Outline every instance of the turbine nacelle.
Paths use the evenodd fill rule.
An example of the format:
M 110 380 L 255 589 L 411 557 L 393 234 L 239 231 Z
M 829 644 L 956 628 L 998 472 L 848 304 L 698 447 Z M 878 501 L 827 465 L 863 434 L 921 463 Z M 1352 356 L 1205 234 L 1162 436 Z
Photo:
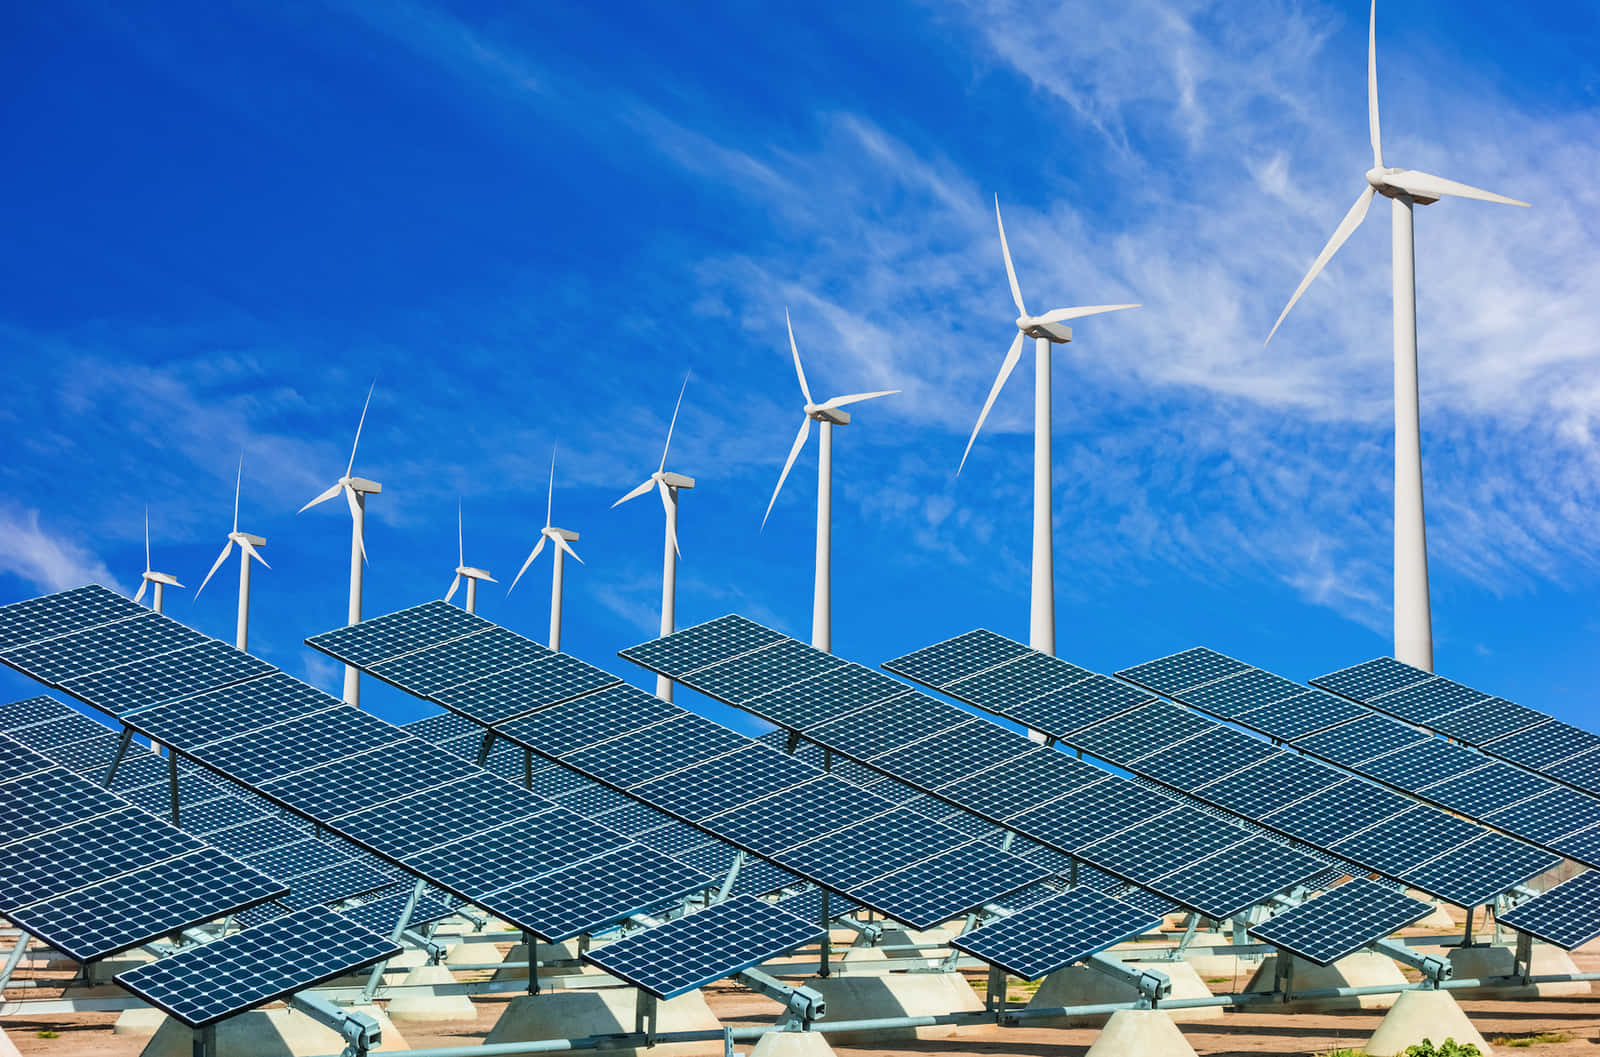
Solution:
M 1053 343 L 1068 343 L 1072 341 L 1073 333 L 1071 328 L 1059 323 L 1045 321 L 1039 318 L 1027 316 L 1019 316 L 1016 321 L 1017 328 L 1025 336 L 1037 339 L 1044 339 Z
M 693 489 L 695 485 L 695 478 L 670 471 L 659 471 L 651 475 L 651 479 L 661 483 L 672 489 Z
M 484 580 L 490 582 L 498 582 L 487 570 L 462 565 L 457 567 L 454 571 L 457 576 L 477 580 Z
M 156 583 L 168 586 L 184 587 L 173 575 L 160 572 L 152 571 L 147 571 L 142 574 L 142 579 L 150 583 Z
M 1370 187 L 1379 194 L 1392 198 L 1407 198 L 1415 204 L 1424 205 L 1437 203 L 1440 196 L 1426 192 L 1416 188 L 1408 188 L 1390 180 L 1391 177 L 1411 172 L 1407 170 L 1389 167 L 1381 168 L 1375 167 L 1365 172 L 1365 178 Z
M 819 405 L 808 402 L 804 407 L 803 412 L 809 419 L 820 422 L 825 422 L 835 425 L 848 425 L 851 419 L 850 413 L 838 408 L 823 404 Z

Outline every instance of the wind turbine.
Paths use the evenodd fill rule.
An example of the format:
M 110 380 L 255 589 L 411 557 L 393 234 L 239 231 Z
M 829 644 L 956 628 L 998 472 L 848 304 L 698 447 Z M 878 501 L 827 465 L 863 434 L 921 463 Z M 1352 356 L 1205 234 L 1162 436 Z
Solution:
M 762 522 L 763 529 L 787 476 L 809 435 L 813 419 L 820 423 L 816 544 L 812 645 L 822 651 L 831 651 L 831 516 L 832 432 L 835 425 L 847 425 L 851 420 L 850 414 L 839 409 L 846 405 L 895 394 L 901 391 L 881 391 L 834 397 L 820 404 L 813 401 L 803 370 L 792 330 L 792 323 L 786 308 L 786 321 L 795 369 L 804 401 L 802 423 L 783 468 Z
M 508 597 L 522 576 L 542 551 L 547 542 L 554 542 L 549 647 L 556 652 L 560 650 L 563 589 L 563 568 L 565 555 L 570 555 L 582 565 L 582 560 L 570 545 L 581 537 L 578 532 L 552 526 L 551 520 L 553 504 L 553 489 L 555 453 L 553 448 L 547 502 L 547 516 L 539 538 L 519 571 L 507 593 Z
M 163 612 L 164 594 L 164 586 L 183 587 L 172 575 L 151 570 L 148 507 L 145 508 L 145 542 L 146 562 L 141 584 L 134 597 L 135 602 L 141 601 L 147 589 L 153 584 L 154 588 L 152 607 L 158 613 Z
M 236 631 L 236 646 L 241 652 L 248 649 L 249 597 L 252 559 L 259 562 L 266 568 L 271 568 L 255 549 L 265 545 L 265 538 L 251 534 L 240 532 L 238 528 L 238 519 L 240 488 L 242 481 L 242 453 L 236 479 L 233 527 L 221 552 L 194 595 L 196 601 L 212 577 L 229 556 L 236 543 L 240 548 L 240 566 L 238 612 Z
M 995 204 L 1000 240 L 1011 292 L 1019 314 L 1015 322 L 1017 331 L 976 423 L 957 473 L 958 477 L 979 432 L 1002 387 L 1020 360 L 1025 337 L 1035 338 L 1034 494 L 1030 618 L 1030 646 L 1048 654 L 1055 654 L 1051 437 L 1051 344 L 1071 342 L 1072 328 L 1062 325 L 1067 320 L 1138 307 L 1137 303 L 1056 309 L 1038 316 L 1027 314 L 1009 250 L 996 196 Z
M 658 470 L 644 481 L 613 504 L 613 508 L 644 494 L 654 485 L 660 495 L 665 514 L 665 540 L 660 634 L 664 637 L 675 631 L 675 599 L 676 559 L 679 553 L 676 534 L 678 495 L 680 490 L 694 488 L 694 478 L 664 470 L 673 430 L 688 380 L 687 374 L 671 420 Z M 658 675 L 656 693 L 659 698 L 671 702 L 673 693 L 673 682 L 666 677 Z
M 364 518 L 366 495 L 382 493 L 382 485 L 375 481 L 353 476 L 353 465 L 365 417 L 375 385 L 375 381 L 369 390 L 358 425 L 346 473 L 325 491 L 300 508 L 301 513 L 344 492 L 352 519 L 352 536 L 348 624 L 360 623 L 362 609 L 363 565 L 366 560 L 364 545 Z M 360 707 L 360 672 L 355 666 L 346 665 L 343 697 L 346 703 Z
M 1365 173 L 1366 185 L 1310 268 L 1269 333 L 1268 342 L 1304 292 L 1363 220 L 1376 193 L 1391 199 L 1395 434 L 1394 529 L 1394 657 L 1411 665 L 1431 672 L 1433 657 L 1421 458 L 1415 304 L 1413 206 L 1432 204 L 1445 195 L 1527 207 L 1528 203 L 1414 170 L 1385 167 L 1381 146 L 1375 55 L 1375 0 L 1369 10 L 1368 87 L 1369 130 L 1374 166 Z
M 461 509 L 458 500 L 458 565 L 455 570 L 455 576 L 443 600 L 449 603 L 464 578 L 467 582 L 467 589 L 465 609 L 469 613 L 475 613 L 478 581 L 498 582 L 487 570 L 464 566 L 464 543 L 463 539 Z

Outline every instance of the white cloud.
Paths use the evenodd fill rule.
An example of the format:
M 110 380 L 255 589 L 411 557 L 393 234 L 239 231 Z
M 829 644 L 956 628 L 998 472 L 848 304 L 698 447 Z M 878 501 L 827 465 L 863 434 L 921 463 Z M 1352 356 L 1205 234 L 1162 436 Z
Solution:
M 94 551 L 78 542 L 55 534 L 41 525 L 38 510 L 0 507 L 0 572 L 18 577 L 45 594 L 94 582 L 121 591 L 116 579 Z

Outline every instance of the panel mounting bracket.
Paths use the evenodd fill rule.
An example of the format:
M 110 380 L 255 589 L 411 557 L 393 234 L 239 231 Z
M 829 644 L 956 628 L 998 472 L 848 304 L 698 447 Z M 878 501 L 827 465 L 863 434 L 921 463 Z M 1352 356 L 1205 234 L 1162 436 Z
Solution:
M 1083 964 L 1096 971 L 1135 988 L 1139 992 L 1138 1008 L 1145 1009 L 1154 1008 L 1161 999 L 1170 997 L 1172 990 L 1171 980 L 1166 974 L 1151 970 L 1136 968 L 1125 964 L 1103 953 L 1099 953 L 1083 960 Z

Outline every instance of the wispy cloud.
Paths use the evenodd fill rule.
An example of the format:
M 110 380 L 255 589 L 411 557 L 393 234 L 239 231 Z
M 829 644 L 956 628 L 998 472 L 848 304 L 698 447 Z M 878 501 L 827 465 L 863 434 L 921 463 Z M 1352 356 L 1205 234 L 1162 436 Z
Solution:
M 0 573 L 16 576 L 40 593 L 60 590 L 93 582 L 119 590 L 118 582 L 98 555 L 82 544 L 52 532 L 41 524 L 39 511 L 0 506 Z

